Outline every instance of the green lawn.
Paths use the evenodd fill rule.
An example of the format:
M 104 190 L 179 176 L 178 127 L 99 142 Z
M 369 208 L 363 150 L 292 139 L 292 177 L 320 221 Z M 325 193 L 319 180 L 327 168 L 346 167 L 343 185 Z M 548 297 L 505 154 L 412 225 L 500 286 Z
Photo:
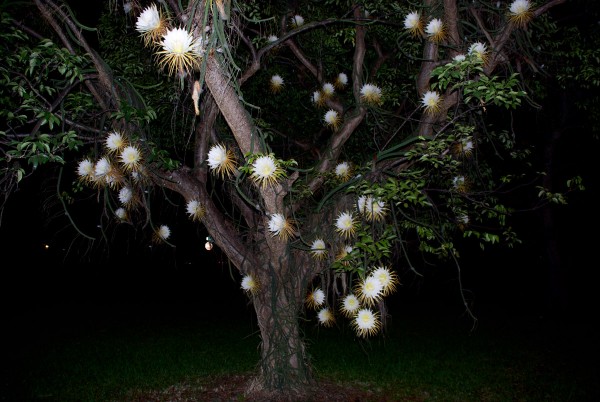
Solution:
M 458 315 L 446 314 L 429 307 L 394 313 L 384 336 L 366 340 L 357 340 L 347 326 L 331 329 L 318 328 L 310 321 L 304 328 L 316 377 L 344 381 L 384 390 L 391 400 L 449 401 L 600 401 L 597 343 L 588 330 L 550 325 L 540 321 L 509 317 L 489 319 L 484 315 L 476 329 L 471 332 L 471 323 Z M 4 344 L 3 401 L 97 401 L 118 400 L 134 389 L 163 389 L 178 383 L 197 380 L 220 374 L 233 374 L 251 371 L 257 363 L 259 340 L 252 314 L 246 311 L 231 317 L 212 317 L 201 314 L 192 306 L 135 304 L 107 308 L 52 306 L 28 310 L 11 322 L 5 332 L 12 336 Z

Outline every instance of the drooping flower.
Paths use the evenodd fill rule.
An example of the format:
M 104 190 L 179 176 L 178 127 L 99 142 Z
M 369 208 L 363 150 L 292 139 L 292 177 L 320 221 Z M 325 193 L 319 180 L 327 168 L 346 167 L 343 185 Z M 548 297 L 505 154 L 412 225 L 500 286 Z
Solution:
M 205 216 L 206 210 L 204 206 L 197 200 L 191 200 L 187 202 L 186 207 L 186 211 L 190 218 L 194 221 L 199 221 Z
M 435 91 L 428 91 L 423 94 L 422 99 L 422 105 L 425 109 L 425 113 L 430 114 L 435 114 L 439 113 L 441 107 L 442 99 L 440 95 Z
M 297 28 L 303 25 L 304 25 L 304 18 L 300 15 L 295 15 L 291 18 L 290 23 L 292 27 L 293 28 Z
M 354 328 L 356 331 L 358 336 L 363 337 L 374 335 L 378 332 L 381 326 L 378 313 L 374 312 L 367 308 L 364 308 L 359 310 L 355 318 L 352 323 Z
M 294 235 L 294 227 L 290 219 L 286 218 L 283 214 L 276 213 L 271 215 L 268 224 L 269 231 L 272 233 L 272 236 L 279 236 L 284 242 Z
M 166 225 L 161 225 L 154 233 L 154 241 L 157 243 L 168 240 L 171 234 L 171 232 L 170 228 Z
M 368 276 L 361 281 L 360 281 L 356 287 L 355 292 L 358 296 L 359 300 L 364 304 L 369 305 L 373 305 L 382 298 L 383 294 L 383 285 L 379 278 L 374 276 Z
M 122 207 L 119 207 L 119 208 L 115 210 L 115 215 L 118 219 L 122 221 L 126 221 L 128 217 L 127 211 Z
M 174 28 L 167 31 L 163 36 L 161 43 L 161 50 L 157 53 L 160 57 L 159 64 L 161 68 L 166 68 L 171 76 L 176 73 L 182 74 L 199 67 L 199 60 L 202 55 L 202 39 L 196 39 L 185 28 Z
M 347 317 L 351 317 L 356 314 L 360 307 L 360 303 L 358 299 L 354 294 L 350 293 L 343 298 L 340 307 L 341 312 Z
M 351 167 L 349 163 L 347 162 L 342 162 L 338 164 L 337 164 L 335 168 L 335 173 L 338 179 L 343 180 L 341 181 L 346 181 L 350 178 L 351 174 Z
M 119 201 L 120 201 L 122 205 L 127 207 L 128 206 L 132 204 L 133 200 L 133 190 L 128 186 L 121 188 L 118 194 Z
M 519 27 L 525 26 L 533 17 L 532 6 L 531 2 L 528 0 L 516 0 L 511 3 L 509 10 L 509 20 Z
M 467 158 L 471 158 L 473 154 L 474 148 L 474 143 L 472 138 L 468 137 L 461 139 L 453 145 L 453 153 L 457 156 L 462 156 Z
M 420 36 L 423 32 L 423 23 L 420 14 L 417 12 L 411 12 L 404 18 L 404 26 L 407 31 L 414 37 Z
M 241 288 L 245 291 L 249 293 L 256 293 L 259 288 L 259 284 L 258 283 L 251 275 L 247 274 L 242 279 L 241 284 Z
M 332 312 L 328 307 L 323 307 L 318 313 L 318 320 L 320 324 L 326 327 L 330 327 L 334 324 L 335 320 L 334 316 Z
M 105 141 L 105 145 L 109 153 L 116 153 L 124 149 L 126 145 L 126 141 L 120 133 L 116 131 L 112 131 L 107 137 Z
M 79 177 L 83 182 L 90 183 L 94 181 L 95 174 L 94 169 L 94 165 L 91 160 L 86 158 L 78 163 L 77 172 Z
M 382 296 L 385 297 L 394 292 L 399 282 L 398 278 L 396 273 L 389 268 L 384 266 L 380 266 L 375 268 L 369 275 L 378 279 L 381 283 L 383 287 L 382 292 Z
M 197 80 L 196 80 L 193 85 L 192 98 L 195 111 L 195 114 L 198 115 L 200 114 L 199 103 L 200 96 L 202 92 L 202 89 L 199 81 Z
M 487 48 L 485 44 L 481 42 L 475 42 L 469 47 L 468 54 L 471 55 L 475 56 L 477 60 L 478 60 L 485 63 L 487 60 Z
M 272 93 L 277 93 L 281 91 L 284 85 L 284 81 L 282 77 L 279 75 L 273 75 L 270 80 L 270 82 L 269 86 Z
M 338 129 L 341 122 L 341 119 L 338 112 L 332 109 L 330 109 L 325 113 L 324 118 L 325 125 L 333 129 L 334 131 Z
M 130 145 L 124 148 L 120 156 L 120 160 L 124 167 L 126 171 L 134 171 L 138 169 L 140 165 L 142 158 L 140 150 L 135 146 Z
M 342 211 L 338 216 L 336 220 L 335 227 L 336 225 L 336 231 L 344 238 L 348 238 L 354 235 L 356 230 L 356 223 L 354 218 L 352 212 L 348 211 Z
M 446 34 L 446 30 L 444 25 L 441 19 L 433 18 L 427 25 L 425 31 L 429 40 L 434 43 L 438 43 L 445 39 Z
M 306 298 L 306 304 L 307 304 L 309 308 L 313 308 L 315 309 L 319 307 L 323 304 L 325 300 L 325 296 L 324 291 L 319 288 L 317 288 L 310 292 Z
M 327 251 L 326 244 L 323 239 L 319 238 L 313 241 L 311 245 L 311 253 L 314 258 L 318 260 L 323 260 L 327 255 Z
M 332 97 L 333 96 L 335 92 L 335 88 L 333 84 L 329 83 L 325 83 L 322 87 L 322 96 L 327 99 Z
M 348 76 L 344 72 L 340 72 L 342 73 L 339 73 L 334 82 L 334 87 L 340 90 L 344 88 L 347 85 L 348 81 Z
M 284 176 L 284 172 L 283 170 L 271 155 L 264 155 L 256 159 L 252 165 L 251 170 L 251 177 L 257 185 L 264 187 L 268 185 L 276 183 L 280 178 Z
M 159 12 L 156 5 L 152 4 L 143 10 L 143 11 L 138 17 L 136 24 L 136 29 L 142 36 L 145 45 L 148 46 L 157 41 L 164 32 L 166 25 L 165 21 Z
M 217 144 L 212 146 L 208 153 L 207 162 L 211 170 L 222 177 L 222 178 L 231 176 L 235 171 L 237 164 L 233 151 L 227 148 L 222 144 Z
M 364 102 L 371 105 L 380 105 L 382 102 L 382 93 L 381 89 L 377 86 L 372 84 L 365 84 L 360 88 L 361 100 Z

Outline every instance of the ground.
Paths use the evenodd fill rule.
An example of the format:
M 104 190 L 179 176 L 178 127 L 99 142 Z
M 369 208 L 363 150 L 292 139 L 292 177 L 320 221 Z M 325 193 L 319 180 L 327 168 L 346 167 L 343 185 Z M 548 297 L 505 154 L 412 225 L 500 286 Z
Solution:
M 305 395 L 293 397 L 274 397 L 263 393 L 259 394 L 247 395 L 246 390 L 251 379 L 251 375 L 226 375 L 205 380 L 175 385 L 159 391 L 136 391 L 131 393 L 124 402 L 196 402 L 200 401 L 221 402 L 237 401 L 258 402 L 378 402 L 386 402 L 399 401 L 385 396 L 383 390 L 371 390 L 366 386 L 334 383 L 333 381 L 321 380 Z

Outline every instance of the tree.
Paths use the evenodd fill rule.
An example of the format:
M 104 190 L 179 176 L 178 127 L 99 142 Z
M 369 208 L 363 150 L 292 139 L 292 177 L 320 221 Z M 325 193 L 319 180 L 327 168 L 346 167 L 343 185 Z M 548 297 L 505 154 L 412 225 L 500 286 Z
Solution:
M 155 243 L 170 246 L 171 226 L 158 222 L 150 201 L 161 197 L 178 198 L 189 217 L 203 227 L 243 277 L 241 285 L 254 305 L 262 342 L 259 372 L 249 391 L 301 396 L 312 382 L 308 356 L 300 333 L 299 316 L 307 315 L 326 327 L 345 316 L 360 338 L 376 335 L 385 327 L 385 297 L 395 291 L 402 277 L 422 274 L 414 256 L 455 261 L 458 268 L 459 252 L 453 238 L 475 239 L 482 246 L 519 241 L 510 224 L 511 209 L 498 194 L 525 181 L 528 153 L 515 147 L 515 135 L 506 119 L 529 96 L 522 86 L 531 66 L 532 32 L 545 29 L 544 13 L 566 0 L 552 0 L 536 6 L 525 0 L 511 2 L 429 1 L 410 7 L 395 1 L 299 3 L 289 8 L 276 3 L 213 1 L 126 3 L 123 10 L 109 2 L 102 32 L 97 49 L 65 3 L 35 0 L 45 24 L 29 27 L 21 19 L 3 14 L 5 46 L 12 56 L 3 62 L 3 116 L 8 122 L 2 134 L 3 185 L 7 195 L 27 173 L 24 161 L 34 168 L 45 163 L 68 163 L 80 176 L 73 190 L 60 195 L 64 203 L 87 193 L 83 185 L 94 189 L 108 219 L 151 231 Z M 542 191 L 545 202 L 563 202 L 562 193 Z M 495 157 L 515 159 L 510 165 L 496 162 Z M 466 312 L 472 315 L 467 298 L 463 296 Z M 113 25 L 116 14 L 123 25 Z

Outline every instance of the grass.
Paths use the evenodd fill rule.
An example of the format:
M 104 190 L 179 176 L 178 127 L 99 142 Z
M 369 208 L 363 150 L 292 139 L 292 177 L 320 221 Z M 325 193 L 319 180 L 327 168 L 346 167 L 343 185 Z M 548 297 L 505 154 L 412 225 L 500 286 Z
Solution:
M 458 317 L 436 314 L 429 310 L 395 316 L 385 336 L 368 340 L 357 340 L 348 327 L 325 329 L 307 323 L 305 331 L 316 376 L 383 390 L 391 400 L 448 401 L 599 401 L 596 341 L 581 335 L 566 336 L 555 328 L 525 321 L 516 324 L 510 320 L 482 323 L 474 332 Z M 65 313 L 66 306 L 42 309 L 36 316 L 29 313 L 14 322 L 13 339 L 5 343 L 6 350 L 3 401 L 105 401 L 122 399 L 129 391 L 142 389 L 164 389 L 174 384 L 225 374 L 247 373 L 253 369 L 258 361 L 259 340 L 251 314 L 241 314 L 237 320 L 218 319 L 201 315 L 193 309 L 175 305 L 153 306 L 130 305 L 114 307 L 101 313 L 87 307 Z

